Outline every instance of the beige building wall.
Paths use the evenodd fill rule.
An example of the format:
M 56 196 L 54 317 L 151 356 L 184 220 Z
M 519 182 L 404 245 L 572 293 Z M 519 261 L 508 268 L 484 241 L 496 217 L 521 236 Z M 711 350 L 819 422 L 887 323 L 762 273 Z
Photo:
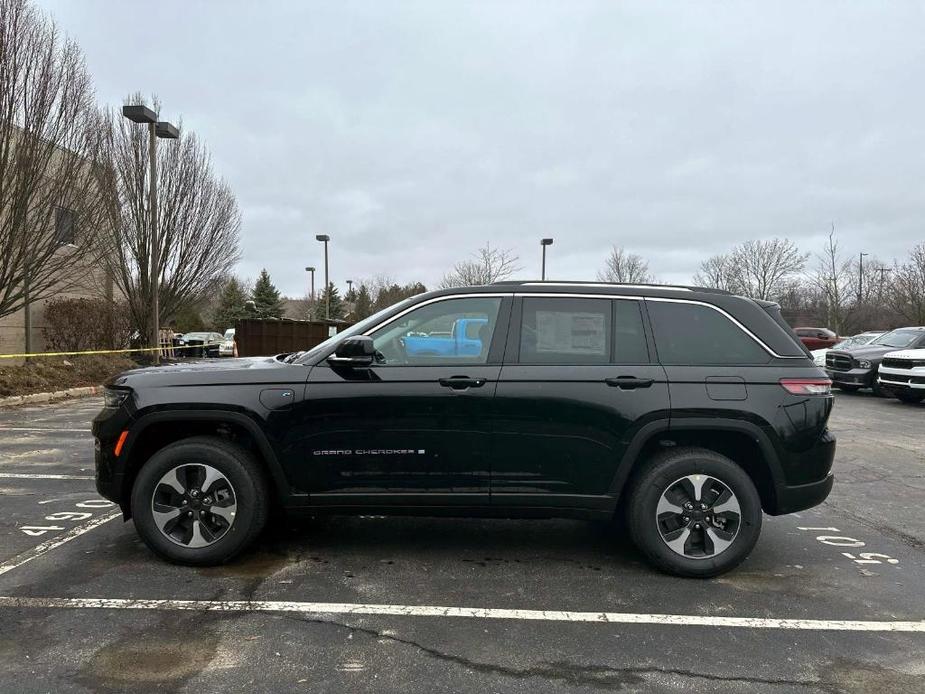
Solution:
M 53 295 L 31 304 L 32 333 L 32 348 L 34 352 L 47 351 L 44 329 L 46 325 L 44 312 L 45 306 L 52 298 L 97 298 L 112 297 L 113 293 L 112 283 L 101 266 L 80 274 L 80 279 L 72 279 L 66 282 L 62 282 L 60 287 Z M 25 308 L 0 319 L 0 355 L 9 354 L 19 354 L 25 352 Z M 23 363 L 21 359 L 0 359 L 0 366 Z

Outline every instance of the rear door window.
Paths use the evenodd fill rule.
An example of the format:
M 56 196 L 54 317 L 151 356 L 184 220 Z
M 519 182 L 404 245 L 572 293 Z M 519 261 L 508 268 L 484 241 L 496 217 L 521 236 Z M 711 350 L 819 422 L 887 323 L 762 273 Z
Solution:
M 710 307 L 696 304 L 647 300 L 647 305 L 653 328 L 660 363 L 674 365 L 694 365 L 765 364 L 770 361 L 770 355 L 751 337 L 722 313 Z
M 608 364 L 612 354 L 611 301 L 606 299 L 560 298 L 537 297 L 523 299 L 519 361 L 523 364 Z

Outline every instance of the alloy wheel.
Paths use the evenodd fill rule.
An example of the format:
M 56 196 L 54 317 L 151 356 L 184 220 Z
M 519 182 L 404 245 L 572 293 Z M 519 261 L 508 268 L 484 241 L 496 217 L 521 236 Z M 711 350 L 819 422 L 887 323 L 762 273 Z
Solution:
M 656 522 L 661 539 L 675 553 L 690 559 L 707 559 L 714 558 L 729 548 L 737 536 L 741 522 L 741 510 L 738 500 L 730 487 L 717 477 L 704 474 L 691 474 L 677 480 L 668 486 L 660 497 L 656 510 Z
M 194 463 L 176 466 L 166 473 L 156 484 L 152 497 L 151 508 L 155 524 L 163 535 L 176 544 L 190 548 L 202 548 L 213 544 L 222 538 L 233 525 L 237 508 L 237 496 L 228 478 L 216 468 L 206 464 Z

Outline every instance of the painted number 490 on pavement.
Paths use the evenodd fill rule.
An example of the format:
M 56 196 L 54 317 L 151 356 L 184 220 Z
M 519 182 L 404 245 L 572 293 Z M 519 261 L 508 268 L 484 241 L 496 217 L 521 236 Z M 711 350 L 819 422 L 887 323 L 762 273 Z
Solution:
M 88 520 L 92 516 L 95 510 L 108 508 L 114 505 L 111 501 L 100 499 L 92 499 L 76 503 L 75 508 L 91 510 L 87 511 L 62 511 L 51 513 L 45 516 L 43 520 L 55 522 Z M 65 530 L 65 526 L 57 525 L 26 525 L 19 528 L 22 532 L 30 536 L 40 536 L 50 532 L 56 532 Z

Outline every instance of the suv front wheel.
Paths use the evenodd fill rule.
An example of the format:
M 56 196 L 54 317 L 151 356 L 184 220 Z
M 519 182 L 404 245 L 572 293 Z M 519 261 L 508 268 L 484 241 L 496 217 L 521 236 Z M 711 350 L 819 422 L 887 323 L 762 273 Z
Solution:
M 713 451 L 694 448 L 680 448 L 667 450 L 654 458 L 635 483 L 630 494 L 627 516 L 630 534 L 635 544 L 657 568 L 675 575 L 706 578 L 721 574 L 740 564 L 752 550 L 760 533 L 762 514 L 760 498 L 748 474 L 731 460 Z
M 174 562 L 193 565 L 211 565 L 224 563 L 246 548 L 264 528 L 267 515 L 267 492 L 263 476 L 257 463 L 248 451 L 223 439 L 211 437 L 193 437 L 170 444 L 153 455 L 142 467 L 133 485 L 132 510 L 135 526 L 142 539 L 154 552 Z

